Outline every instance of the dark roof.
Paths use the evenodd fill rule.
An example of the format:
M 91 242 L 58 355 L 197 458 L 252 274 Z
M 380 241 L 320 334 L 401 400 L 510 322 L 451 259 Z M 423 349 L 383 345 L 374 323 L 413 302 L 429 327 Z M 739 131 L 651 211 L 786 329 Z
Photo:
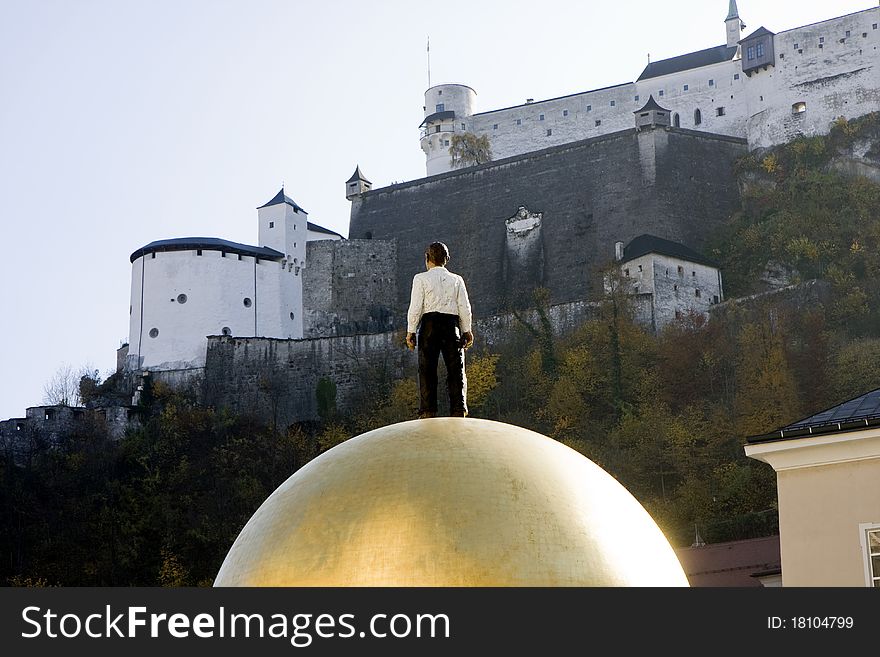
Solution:
M 274 260 L 281 260 L 285 255 L 269 247 L 260 247 L 242 244 L 216 238 L 198 237 L 187 237 L 162 240 L 152 242 L 132 253 L 129 260 L 133 262 L 138 258 L 150 253 L 159 252 L 189 250 L 212 250 L 251 256 Z
M 668 112 L 669 110 L 660 106 L 656 101 L 652 95 L 650 95 L 649 99 L 645 105 L 641 108 L 633 112 L 636 114 L 646 111 L 652 110 L 656 110 Z
M 263 208 L 283 203 L 290 205 L 298 212 L 302 212 L 308 214 L 305 210 L 289 197 L 285 195 L 283 186 L 280 191 L 269 201 L 263 205 L 258 207 L 257 209 Z
M 872 391 L 833 407 L 781 428 L 771 433 L 748 437 L 747 442 L 754 443 L 788 439 L 801 438 L 806 436 L 859 430 L 867 427 L 880 425 L 880 388 Z
M 742 38 L 739 43 L 755 38 L 767 35 L 774 36 L 775 34 L 762 26 L 747 36 Z
M 307 229 L 313 231 L 327 234 L 336 235 L 341 237 L 343 236 L 336 232 L 318 225 L 311 222 L 307 222 Z
M 361 180 L 366 183 L 371 184 L 365 177 L 361 172 L 358 165 L 355 170 L 351 177 L 345 183 L 357 182 L 355 181 Z
M 637 80 L 643 80 L 680 72 L 714 64 L 733 59 L 737 51 L 736 47 L 729 47 L 722 45 L 671 58 L 649 63 Z
M 447 111 L 436 112 L 426 117 L 423 122 L 418 126 L 421 127 L 430 122 L 435 121 L 447 119 L 455 119 L 455 112 L 450 110 L 449 110 Z
M 780 538 L 776 536 L 705 545 L 697 547 L 679 548 L 675 551 L 691 587 L 751 587 L 762 586 L 755 576 L 779 573 L 781 569 L 780 548 Z
M 718 267 L 717 263 L 682 244 L 647 234 L 643 234 L 633 239 L 625 248 L 621 264 L 633 260 L 649 253 L 655 253 L 669 256 L 696 263 L 703 264 L 714 267 Z

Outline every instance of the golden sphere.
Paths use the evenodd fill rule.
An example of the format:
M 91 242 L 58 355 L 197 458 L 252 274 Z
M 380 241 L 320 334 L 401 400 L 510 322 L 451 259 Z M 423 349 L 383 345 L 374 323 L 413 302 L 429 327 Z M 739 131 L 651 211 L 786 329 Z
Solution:
M 644 508 L 610 475 L 581 454 L 545 436 L 517 426 L 471 418 L 436 418 L 403 422 L 359 435 L 329 450 L 296 472 L 268 497 L 241 531 L 218 572 L 214 586 L 685 586 L 688 582 L 670 545 Z

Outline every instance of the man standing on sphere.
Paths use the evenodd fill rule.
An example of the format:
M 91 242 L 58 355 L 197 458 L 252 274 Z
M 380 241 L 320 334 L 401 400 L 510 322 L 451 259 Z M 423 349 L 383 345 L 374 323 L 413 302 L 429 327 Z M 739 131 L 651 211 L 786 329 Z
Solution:
M 420 395 L 419 418 L 430 418 L 437 416 L 438 357 L 442 354 L 447 373 L 447 382 L 451 417 L 467 417 L 464 351 L 473 344 L 471 308 L 463 278 L 445 269 L 450 257 L 446 245 L 438 241 L 428 246 L 425 253 L 426 272 L 414 275 L 410 304 L 407 318 L 408 322 L 406 341 L 411 350 L 416 347 L 416 334 L 418 330 L 418 366 Z

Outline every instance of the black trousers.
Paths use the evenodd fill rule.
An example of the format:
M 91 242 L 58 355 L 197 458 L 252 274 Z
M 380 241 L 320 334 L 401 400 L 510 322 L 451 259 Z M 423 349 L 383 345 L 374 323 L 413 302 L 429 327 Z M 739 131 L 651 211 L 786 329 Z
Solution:
M 464 356 L 458 315 L 431 312 L 422 316 L 418 332 L 418 364 L 420 397 L 419 414 L 437 414 L 438 358 L 442 354 L 447 373 L 447 384 L 451 415 L 458 416 L 466 414 L 466 380 Z

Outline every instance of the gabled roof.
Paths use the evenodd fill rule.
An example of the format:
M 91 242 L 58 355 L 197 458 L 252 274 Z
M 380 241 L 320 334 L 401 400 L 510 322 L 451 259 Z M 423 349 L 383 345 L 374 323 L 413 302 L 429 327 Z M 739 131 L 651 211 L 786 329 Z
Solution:
M 660 106 L 656 101 L 652 95 L 650 94 L 649 99 L 645 105 L 641 108 L 633 112 L 636 114 L 647 111 L 654 110 L 669 112 L 669 110 Z
M 188 250 L 211 250 L 275 260 L 283 259 L 284 254 L 268 247 L 259 247 L 237 243 L 217 238 L 197 237 L 186 237 L 154 241 L 133 252 L 130 257 L 131 262 L 149 253 Z
M 355 170 L 351 177 L 345 182 L 347 183 L 356 182 L 360 180 L 369 184 L 372 184 L 365 177 L 361 172 L 358 165 Z
M 722 45 L 671 58 L 649 63 L 637 80 L 643 80 L 685 71 L 726 61 L 732 60 L 737 51 L 736 47 L 729 47 Z
M 298 212 L 302 212 L 308 214 L 305 210 L 289 197 L 285 195 L 283 186 L 278 193 L 269 201 L 263 205 L 258 207 L 257 209 L 261 209 L 267 207 L 283 203 L 290 205 Z
M 767 35 L 774 36 L 775 34 L 762 26 L 747 36 L 742 38 L 739 43 L 755 38 Z
M 336 232 L 318 225 L 311 222 L 307 222 L 307 229 L 311 231 L 328 234 L 335 235 L 341 237 L 343 236 Z
M 647 234 L 643 234 L 633 239 L 624 249 L 624 255 L 621 264 L 635 259 L 650 253 L 655 253 L 672 257 L 691 262 L 708 265 L 714 267 L 719 267 L 716 263 L 690 248 L 682 244 Z
M 747 438 L 747 443 L 754 443 L 778 440 L 801 438 L 808 436 L 859 430 L 880 425 L 880 388 L 783 427 L 773 432 Z

